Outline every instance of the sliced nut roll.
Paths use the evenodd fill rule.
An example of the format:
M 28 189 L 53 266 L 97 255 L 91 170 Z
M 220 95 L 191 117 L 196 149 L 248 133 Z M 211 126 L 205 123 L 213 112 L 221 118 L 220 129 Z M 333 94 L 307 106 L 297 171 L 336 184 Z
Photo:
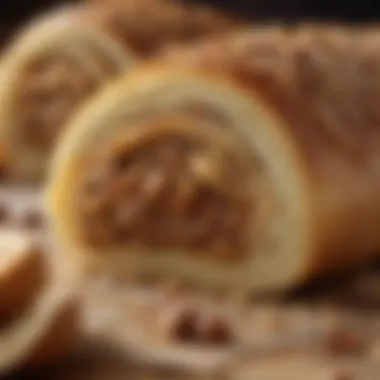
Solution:
M 312 277 L 360 263 L 379 252 L 380 193 L 380 115 L 377 102 L 380 96 L 380 32 L 374 29 L 360 30 L 304 25 L 294 29 L 276 28 L 249 30 L 202 43 L 198 46 L 168 54 L 167 61 L 152 63 L 117 81 L 93 100 L 71 123 L 59 144 L 49 174 L 47 197 L 50 219 L 59 242 L 82 265 L 125 275 L 140 273 L 176 278 L 196 284 L 202 288 L 227 287 L 259 292 L 284 290 Z
M 0 238 L 1 258 L 0 281 L 0 316 L 1 320 L 0 331 L 0 374 L 4 375 L 26 365 L 46 365 L 66 354 L 72 347 L 79 336 L 79 301 L 76 291 L 77 279 L 61 266 L 49 261 L 46 254 L 33 238 L 24 232 L 13 230 L 1 231 Z
M 145 0 L 136 2 L 131 0 L 121 4 L 83 4 L 54 9 L 32 20 L 28 26 L 20 31 L 10 43 L 3 55 L 0 67 L 1 74 L 3 79 L 0 83 L 0 137 L 5 150 L 10 157 L 9 175 L 14 180 L 31 181 L 42 180 L 47 161 L 55 142 L 67 120 L 87 98 L 112 77 L 134 65 L 140 60 L 153 54 L 165 44 L 186 42 L 227 28 L 229 22 L 222 17 L 196 9 L 189 12 L 181 6 L 155 0 Z
M 116 40 L 109 36 L 87 15 L 89 11 L 83 6 L 63 8 L 48 13 L 33 20 L 26 27 L 19 31 L 3 52 L 0 67 L 2 79 L 0 83 L 0 135 L 1 143 L 9 156 L 8 174 L 13 181 L 31 181 L 40 180 L 48 157 L 55 141 L 67 119 L 84 100 L 112 76 L 121 72 L 131 61 L 131 56 Z

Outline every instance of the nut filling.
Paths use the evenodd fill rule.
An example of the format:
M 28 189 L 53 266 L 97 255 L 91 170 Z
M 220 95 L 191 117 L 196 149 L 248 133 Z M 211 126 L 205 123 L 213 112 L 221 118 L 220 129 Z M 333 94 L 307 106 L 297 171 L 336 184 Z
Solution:
M 251 213 L 250 168 L 240 155 L 239 147 L 232 144 L 230 137 L 215 135 L 209 125 L 196 124 L 184 114 L 180 118 L 145 124 L 127 128 L 120 128 L 120 134 L 113 134 L 113 138 L 87 155 L 80 169 L 81 175 L 78 187 L 78 200 L 79 228 L 84 244 L 93 248 L 118 248 L 129 245 L 158 250 L 179 250 L 189 252 L 206 252 L 225 258 L 240 258 L 248 248 L 248 232 Z
M 49 152 L 54 141 L 73 110 L 91 94 L 95 91 L 105 77 L 111 75 L 115 69 L 108 63 L 100 59 L 101 57 L 92 57 L 96 64 L 98 73 L 92 73 L 80 62 L 73 57 L 61 54 L 57 55 L 44 57 L 33 62 L 26 66 L 22 75 L 23 81 L 15 95 L 15 104 L 22 104 L 22 111 L 15 112 L 19 120 L 20 126 L 18 130 L 21 141 L 31 149 L 37 152 Z

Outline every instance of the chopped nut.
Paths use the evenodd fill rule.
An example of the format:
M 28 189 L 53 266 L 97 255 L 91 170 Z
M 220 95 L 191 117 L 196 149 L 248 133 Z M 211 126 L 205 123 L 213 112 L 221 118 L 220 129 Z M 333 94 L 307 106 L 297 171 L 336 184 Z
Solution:
M 83 167 L 83 176 L 80 181 L 83 185 L 79 190 L 77 199 L 80 218 L 80 229 L 85 243 L 94 247 L 99 245 L 95 239 L 88 239 L 93 235 L 98 236 L 97 225 L 100 225 L 109 232 L 108 245 L 136 244 L 154 249 L 158 251 L 177 249 L 195 253 L 209 252 L 215 259 L 219 257 L 227 260 L 241 257 L 246 251 L 246 222 L 252 208 L 245 193 L 236 192 L 236 188 L 247 188 L 249 184 L 245 176 L 241 176 L 233 183 L 219 172 L 226 172 L 230 166 L 239 167 L 241 163 L 238 155 L 231 154 L 228 165 L 214 152 L 214 148 L 209 146 L 207 138 L 192 132 L 192 128 L 183 127 L 191 122 L 174 114 L 161 121 L 156 121 L 142 125 L 133 144 L 131 138 L 126 138 L 123 134 L 114 136 L 89 154 Z M 87 189 L 99 170 L 99 160 L 107 170 L 107 184 L 103 192 L 94 194 L 90 198 L 83 189 Z M 204 164 L 208 164 L 208 170 L 217 167 L 218 173 L 214 173 L 219 180 L 205 181 L 200 173 L 194 172 L 190 161 L 200 155 Z M 107 204 L 107 213 L 87 206 L 94 203 Z M 220 150 L 231 151 L 229 144 L 221 144 Z

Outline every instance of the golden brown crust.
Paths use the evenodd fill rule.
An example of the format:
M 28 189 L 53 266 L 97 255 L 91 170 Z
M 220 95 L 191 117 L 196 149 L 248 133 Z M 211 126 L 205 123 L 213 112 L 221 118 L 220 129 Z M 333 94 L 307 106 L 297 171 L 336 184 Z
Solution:
M 227 33 L 235 29 L 243 27 L 245 23 L 213 9 L 204 6 L 192 4 L 183 4 L 169 0 L 146 0 L 136 1 L 132 0 L 116 1 L 99 2 L 71 5 L 53 9 L 39 17 L 31 20 L 27 27 L 34 26 L 41 20 L 51 20 L 52 26 L 58 22 L 62 23 L 66 22 L 79 24 L 107 35 L 123 46 L 126 52 L 133 55 L 139 59 L 152 56 L 159 51 L 173 45 L 178 46 L 198 41 L 204 38 Z
M 380 27 L 360 28 L 323 25 L 303 25 L 295 28 L 271 27 L 250 30 L 202 43 L 193 48 L 169 53 L 166 58 L 177 65 L 185 65 L 211 73 L 217 72 L 234 80 L 249 90 L 259 94 L 282 119 L 301 151 L 311 176 L 317 214 L 319 247 L 313 258 L 309 270 L 315 273 L 323 272 L 327 269 L 342 268 L 377 253 L 380 243 L 377 230 L 380 215 L 379 200 L 375 193 L 379 186 L 377 179 L 377 161 L 379 157 L 379 132 L 380 115 L 378 108 L 380 73 Z
M 377 254 L 380 248 L 380 237 L 377 230 L 380 219 L 380 208 L 378 171 L 380 134 L 380 115 L 377 109 L 380 58 L 377 47 L 380 42 L 380 32 L 375 28 L 363 29 L 304 25 L 296 28 L 262 28 L 237 32 L 163 55 L 159 62 L 152 62 L 121 79 L 100 94 L 72 121 L 57 150 L 50 174 L 48 198 L 53 225 L 62 243 L 83 263 L 106 269 L 152 273 L 188 278 L 204 287 L 215 284 L 257 291 L 280 290 L 293 286 L 308 278 L 361 262 Z M 250 160 L 258 156 L 263 174 L 267 181 L 258 197 L 255 185 L 250 195 L 257 205 L 256 211 L 278 205 L 278 211 L 256 236 L 254 223 L 248 227 L 252 231 L 248 257 L 227 266 L 220 260 L 216 262 L 193 258 L 175 253 L 155 254 L 154 250 L 124 249 L 85 247 L 78 233 L 79 220 L 73 184 L 80 178 L 82 156 L 119 132 L 121 120 L 125 131 L 136 126 L 136 119 L 159 119 L 164 113 L 179 112 L 195 102 L 207 108 L 209 115 L 218 115 L 218 131 L 239 142 L 238 153 L 249 152 L 243 159 Z M 256 242 L 267 233 L 272 237 L 261 246 Z M 252 180 L 258 176 L 257 171 L 252 170 Z
M 218 76 L 170 65 L 162 66 L 153 65 L 140 70 L 134 75 L 125 77 L 103 92 L 75 118 L 60 142 L 51 167 L 47 194 L 48 210 L 58 240 L 82 268 L 116 271 L 125 276 L 135 273 L 149 273 L 189 280 L 202 287 L 232 287 L 243 290 L 266 290 L 288 286 L 299 279 L 299 271 L 303 271 L 306 257 L 293 253 L 302 250 L 310 250 L 315 241 L 310 239 L 310 222 L 305 223 L 304 216 L 309 208 L 309 191 L 301 159 L 286 131 L 278 127 L 279 121 L 257 97 L 253 103 L 252 97 L 233 81 L 223 80 Z M 289 262 L 283 262 L 281 275 L 272 262 L 278 260 L 276 255 L 268 255 L 269 263 L 263 263 L 264 253 L 257 255 L 253 250 L 247 258 L 234 263 L 228 260 L 223 263 L 206 254 L 199 255 L 197 259 L 171 251 L 161 252 L 143 251 L 137 247 L 130 250 L 106 248 L 99 251 L 85 245 L 79 235 L 77 209 L 75 205 L 76 189 L 71 184 L 79 182 L 82 156 L 88 154 L 99 140 L 104 141 L 103 136 L 111 136 L 119 130 L 121 121 L 127 122 L 129 117 L 134 120 L 135 112 L 144 114 L 145 109 L 161 111 L 176 111 L 189 104 L 189 99 L 204 104 L 211 114 L 215 113 L 225 120 L 225 128 L 230 140 L 239 143 L 239 153 L 244 155 L 247 163 L 252 162 L 251 152 L 247 157 L 245 148 L 252 148 L 255 155 L 256 135 L 260 136 L 260 144 L 267 146 L 267 151 L 259 151 L 265 155 L 262 162 L 269 161 L 274 182 L 281 190 L 281 197 L 287 199 L 284 227 L 299 232 L 290 239 L 276 243 L 285 251 L 284 257 L 290 256 Z M 283 160 L 273 162 L 273 152 L 282 152 Z M 256 209 L 255 215 L 261 208 L 261 198 Z M 250 130 L 251 120 L 255 120 L 254 129 Z M 250 241 L 256 246 L 254 236 L 249 236 Z M 126 128 L 133 128 L 134 122 L 130 126 L 123 124 Z M 281 231 L 280 235 L 286 235 L 286 231 Z M 153 81 L 143 79 L 153 77 Z M 294 203 L 299 206 L 292 209 Z
M 122 1 L 116 0 L 107 2 L 90 3 L 90 10 L 93 6 L 93 15 L 101 25 L 119 39 L 140 58 L 147 57 L 170 45 L 179 45 L 197 41 L 207 36 L 218 35 L 232 30 L 240 26 L 241 22 L 213 9 L 198 5 L 182 3 L 170 0 L 144 0 L 138 1 L 130 0 Z
M 232 78 L 249 89 L 259 90 L 263 97 L 273 105 L 287 122 L 289 128 L 297 128 L 296 136 L 302 140 L 302 147 L 311 157 L 318 148 L 319 141 L 350 155 L 353 161 L 355 152 L 360 155 L 361 151 L 356 141 L 357 135 L 348 134 L 357 131 L 356 125 L 368 124 L 377 117 L 375 91 L 369 85 L 371 81 L 377 83 L 376 79 L 380 74 L 377 69 L 380 56 L 377 52 L 377 48 L 380 44 L 380 29 L 372 28 L 363 29 L 343 27 L 303 25 L 296 28 L 279 28 L 271 27 L 248 30 L 201 43 L 189 49 L 173 50 L 165 56 L 172 63 L 200 68 L 208 72 L 219 72 Z M 327 120 L 327 115 L 335 113 L 335 120 Z M 317 139 L 312 138 L 311 133 L 317 134 Z M 360 117 L 354 117 L 356 112 L 360 112 Z

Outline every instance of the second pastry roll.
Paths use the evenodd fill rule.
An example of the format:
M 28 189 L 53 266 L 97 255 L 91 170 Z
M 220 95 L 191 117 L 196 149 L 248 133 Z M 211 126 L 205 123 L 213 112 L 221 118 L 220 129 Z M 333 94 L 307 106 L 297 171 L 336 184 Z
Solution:
M 211 11 L 195 8 L 182 7 L 171 2 L 156 0 L 135 1 L 129 0 L 119 4 L 87 4 L 73 5 L 54 9 L 34 19 L 24 28 L 20 30 L 4 51 L 0 65 L 1 78 L 0 87 L 0 138 L 9 157 L 10 172 L 13 179 L 31 181 L 43 179 L 47 161 L 61 130 L 71 115 L 94 93 L 111 78 L 137 64 L 140 60 L 150 56 L 167 44 L 186 43 L 206 35 L 232 28 L 235 22 Z
M 193 282 L 203 288 L 236 288 L 252 291 L 284 290 L 309 278 L 357 263 L 375 255 L 380 249 L 379 225 L 380 221 L 380 113 L 377 108 L 380 95 L 380 32 L 375 29 L 359 30 L 328 27 L 302 26 L 294 29 L 272 28 L 251 30 L 203 43 L 196 47 L 176 52 L 121 79 L 101 94 L 73 120 L 58 147 L 51 167 L 47 194 L 52 225 L 60 243 L 81 265 L 100 268 L 113 272 L 150 274 Z

